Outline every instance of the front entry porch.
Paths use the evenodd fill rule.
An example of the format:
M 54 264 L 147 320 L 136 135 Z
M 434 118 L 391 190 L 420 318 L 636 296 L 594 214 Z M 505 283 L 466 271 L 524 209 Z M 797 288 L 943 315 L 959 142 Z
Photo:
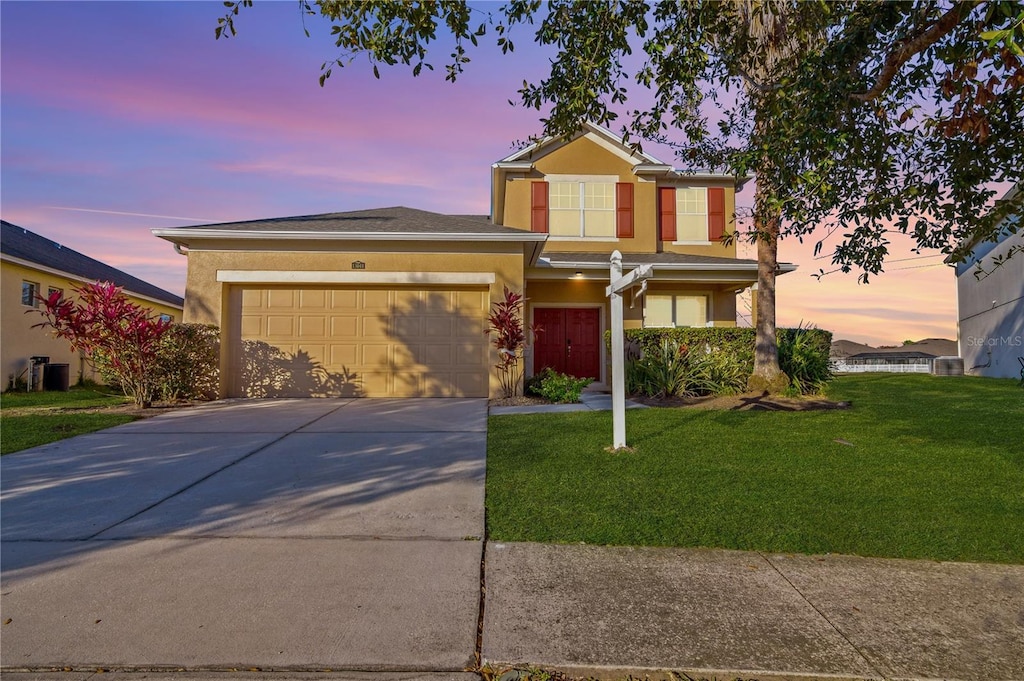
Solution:
M 601 309 L 596 307 L 584 308 L 558 308 L 534 307 L 533 320 L 542 330 L 534 344 L 534 373 L 550 368 L 557 372 L 581 378 L 601 379 Z

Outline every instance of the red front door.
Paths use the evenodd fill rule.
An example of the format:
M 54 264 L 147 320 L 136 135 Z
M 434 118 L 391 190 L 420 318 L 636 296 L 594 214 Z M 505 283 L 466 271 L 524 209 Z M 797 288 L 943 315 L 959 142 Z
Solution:
M 540 326 L 542 331 L 535 345 L 534 366 L 535 373 L 549 367 L 558 372 L 582 378 L 600 379 L 600 316 L 598 308 L 534 308 L 534 322 Z

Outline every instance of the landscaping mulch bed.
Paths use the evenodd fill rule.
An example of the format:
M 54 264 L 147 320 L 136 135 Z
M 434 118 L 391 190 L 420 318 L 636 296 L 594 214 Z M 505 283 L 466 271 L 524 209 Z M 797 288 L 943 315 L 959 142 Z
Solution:
M 692 397 L 675 397 L 655 398 L 640 396 L 627 396 L 631 401 L 653 407 L 668 408 L 717 410 L 726 411 L 807 411 L 845 409 L 852 407 L 849 401 L 835 401 L 819 396 L 790 397 L 765 393 L 746 393 L 737 395 Z M 490 407 L 507 406 L 527 406 L 553 404 L 547 400 L 534 396 L 513 396 L 515 397 L 491 399 L 488 403 Z
M 528 406 L 550 404 L 552 403 L 543 398 L 534 396 L 512 396 L 514 397 L 489 399 L 488 404 L 489 407 L 517 406 Z
M 728 411 L 804 411 L 846 409 L 851 408 L 851 403 L 846 401 L 833 401 L 819 396 L 789 397 L 764 393 L 747 393 L 735 395 L 696 397 L 672 397 L 662 398 L 630 397 L 632 401 L 655 407 L 703 409 Z

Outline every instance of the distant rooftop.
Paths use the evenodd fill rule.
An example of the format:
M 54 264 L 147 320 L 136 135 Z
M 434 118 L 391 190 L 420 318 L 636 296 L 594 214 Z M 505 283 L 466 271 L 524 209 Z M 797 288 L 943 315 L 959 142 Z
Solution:
M 830 356 L 834 358 L 865 359 L 879 359 L 883 358 L 896 359 L 927 359 L 944 356 L 957 356 L 959 351 L 957 342 L 949 339 L 930 338 L 900 346 L 880 347 L 874 347 L 843 339 L 837 340 L 832 343 Z
M 160 301 L 176 307 L 182 307 L 185 302 L 182 298 L 138 278 L 21 227 L 1 220 L 2 228 L 0 235 L 0 254 L 91 281 L 105 281 L 113 283 L 128 292 Z

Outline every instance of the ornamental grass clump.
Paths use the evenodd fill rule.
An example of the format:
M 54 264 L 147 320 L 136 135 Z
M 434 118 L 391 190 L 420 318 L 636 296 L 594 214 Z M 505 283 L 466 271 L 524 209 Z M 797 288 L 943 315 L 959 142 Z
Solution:
M 817 394 L 823 392 L 834 376 L 829 359 L 829 350 L 831 343 L 831 334 L 824 334 L 812 326 L 805 327 L 801 324 L 798 328 L 781 330 L 779 334 L 779 361 L 781 370 L 790 378 L 790 392 L 795 395 L 806 394 Z
M 682 396 L 689 395 L 690 371 L 689 352 L 688 347 L 666 337 L 657 345 L 646 349 L 639 358 L 628 363 L 626 369 L 626 390 L 631 394 L 637 394 L 659 398 Z

